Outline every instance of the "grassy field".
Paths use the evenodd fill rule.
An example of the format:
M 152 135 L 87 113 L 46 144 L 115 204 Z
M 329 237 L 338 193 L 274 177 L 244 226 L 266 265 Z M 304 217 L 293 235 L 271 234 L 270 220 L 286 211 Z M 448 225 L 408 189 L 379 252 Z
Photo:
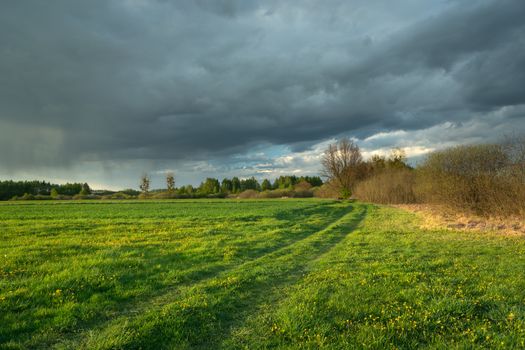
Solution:
M 4 203 L 0 205 L 0 349 L 65 348 L 104 349 L 277 348 L 343 349 L 356 348 L 525 348 L 525 238 L 500 235 L 419 229 L 416 216 L 398 209 L 346 202 L 289 199 L 254 201 L 220 200 L 216 201 L 48 202 Z

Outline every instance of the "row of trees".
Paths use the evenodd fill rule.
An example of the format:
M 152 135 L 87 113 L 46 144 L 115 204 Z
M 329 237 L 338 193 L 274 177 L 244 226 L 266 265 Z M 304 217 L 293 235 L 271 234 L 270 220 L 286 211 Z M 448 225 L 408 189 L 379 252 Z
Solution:
M 332 194 L 341 198 L 353 197 L 366 201 L 380 203 L 433 203 L 455 210 L 473 212 L 480 215 L 518 215 L 525 216 L 525 138 L 515 138 L 496 144 L 462 145 L 434 152 L 428 155 L 424 161 L 414 169 L 407 164 L 405 154 L 400 150 L 394 150 L 389 157 L 375 156 L 365 162 L 362 156 L 359 147 L 349 139 L 343 139 L 327 148 L 322 158 L 323 172 L 328 179 L 327 186 L 332 190 Z
M 0 200 L 6 200 L 11 199 L 14 197 L 25 197 L 29 199 L 32 197 L 39 197 L 44 200 L 46 196 L 56 198 L 60 196 L 88 195 L 91 194 L 91 189 L 87 183 L 78 183 L 54 184 L 43 181 L 15 181 L 10 180 L 6 181 L 0 181 Z
M 319 176 L 280 176 L 272 182 L 266 178 L 260 182 L 254 177 L 243 179 L 236 177 L 226 178 L 221 181 L 215 178 L 207 178 L 198 186 L 187 185 L 177 188 L 175 184 L 175 175 L 169 172 L 166 176 L 166 188 L 150 190 L 151 182 L 150 178 L 146 173 L 140 178 L 140 191 L 129 189 L 116 192 L 114 191 L 100 190 L 92 191 L 87 183 L 70 183 L 59 185 L 43 181 L 0 181 L 0 200 L 63 199 L 130 199 L 139 197 L 144 198 L 186 198 L 235 196 L 250 191 L 264 194 L 269 197 L 296 196 L 312 196 L 310 189 L 320 187 L 323 183 Z
M 139 186 L 143 196 L 148 196 L 149 194 L 162 193 L 169 195 L 208 196 L 215 196 L 219 197 L 229 195 L 239 194 L 248 191 L 252 191 L 261 192 L 279 190 L 292 190 L 299 185 L 303 188 L 304 184 L 308 184 L 308 188 L 321 186 L 323 182 L 319 176 L 302 176 L 298 177 L 294 175 L 288 176 L 281 176 L 277 178 L 272 182 L 268 179 L 264 179 L 260 182 L 254 177 L 242 179 L 238 177 L 229 178 L 225 178 L 221 181 L 215 178 L 206 178 L 197 188 L 190 185 L 183 186 L 179 188 L 175 188 L 175 181 L 174 174 L 170 172 L 166 174 L 166 190 L 156 190 L 150 191 L 150 177 L 145 173 L 141 178 Z

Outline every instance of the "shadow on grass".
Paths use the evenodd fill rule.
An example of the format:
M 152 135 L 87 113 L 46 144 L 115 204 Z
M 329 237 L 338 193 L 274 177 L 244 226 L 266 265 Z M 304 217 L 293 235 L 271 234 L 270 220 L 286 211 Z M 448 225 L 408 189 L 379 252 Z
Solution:
M 180 256 L 176 258 L 171 254 L 156 256 L 157 247 L 151 247 L 146 245 L 134 246 L 123 246 L 113 251 L 115 266 L 99 266 L 106 271 L 113 270 L 120 274 L 119 287 L 123 289 L 135 287 L 139 283 L 148 283 L 150 291 L 140 297 L 116 298 L 110 299 L 111 317 L 107 316 L 106 309 L 96 313 L 91 317 L 60 331 L 60 338 L 73 343 L 81 342 L 86 335 L 94 331 L 100 330 L 113 323 L 115 319 L 126 322 L 130 316 L 143 315 L 151 306 L 158 307 L 167 304 L 180 297 L 182 288 L 188 288 L 205 281 L 218 275 L 225 275 L 231 269 L 238 269 L 239 264 L 258 264 L 253 262 L 282 250 L 287 251 L 287 247 L 296 244 L 321 231 L 339 221 L 353 209 L 348 206 L 336 205 L 332 202 L 317 202 L 313 205 L 305 208 L 286 210 L 270 216 L 284 222 L 276 227 L 283 231 L 272 246 L 258 249 L 246 249 L 240 259 L 225 263 L 220 256 L 195 257 L 189 256 L 184 259 Z M 120 256 L 124 255 L 131 250 L 137 251 L 138 248 L 147 258 L 145 263 L 135 273 L 127 272 L 120 267 L 118 260 Z M 312 215 L 319 215 L 325 219 L 317 224 L 304 224 L 302 232 L 290 234 L 287 229 L 292 223 L 306 219 Z M 157 265 L 162 265 L 179 271 L 176 281 L 165 284 L 166 276 L 160 276 L 170 272 L 165 269 L 158 271 L 153 268 Z M 89 290 L 78 294 L 80 304 L 86 302 L 92 295 Z M 27 329 L 18 335 L 22 338 L 32 331 Z M 106 294 L 111 297 L 112 291 L 107 289 Z M 213 288 L 209 291 L 213 293 Z M 239 221 L 243 220 L 242 216 Z
M 312 262 L 333 248 L 355 229 L 366 215 L 366 207 L 357 205 L 355 210 L 347 210 L 345 214 L 322 229 L 300 240 L 220 274 L 216 277 L 193 286 L 181 292 L 180 296 L 159 310 L 152 310 L 117 330 L 112 329 L 110 334 L 119 334 L 119 341 L 111 346 L 129 348 L 169 348 L 175 345 L 182 347 L 215 348 L 230 335 L 233 329 L 241 324 L 263 304 L 278 300 L 283 289 L 297 282 Z

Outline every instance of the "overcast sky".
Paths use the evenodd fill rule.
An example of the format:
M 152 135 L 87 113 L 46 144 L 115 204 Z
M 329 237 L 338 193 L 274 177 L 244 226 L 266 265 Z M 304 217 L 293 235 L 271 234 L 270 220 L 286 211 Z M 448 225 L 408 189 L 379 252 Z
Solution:
M 0 179 L 44 179 L 57 182 L 86 181 L 96 188 L 138 187 L 138 179 L 143 172 L 152 174 L 154 187 L 161 187 L 163 172 L 175 170 L 177 184 L 197 184 L 205 177 L 243 176 L 274 177 L 283 174 L 318 174 L 319 157 L 326 145 L 343 136 L 353 137 L 367 155 L 402 146 L 414 160 L 431 150 L 462 143 L 486 142 L 525 131 L 525 0 L 464 1 L 448 0 L 410 0 L 236 1 L 202 0 L 186 1 L 106 0 L 74 1 L 70 0 L 30 1 L 3 1 L 0 11 Z

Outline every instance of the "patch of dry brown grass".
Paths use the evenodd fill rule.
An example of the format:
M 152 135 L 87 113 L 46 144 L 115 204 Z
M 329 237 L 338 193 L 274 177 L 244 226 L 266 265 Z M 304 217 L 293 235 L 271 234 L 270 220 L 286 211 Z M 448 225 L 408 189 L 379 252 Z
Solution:
M 525 223 L 522 218 L 516 217 L 508 217 L 504 218 L 498 217 L 483 217 L 472 214 L 468 214 L 453 211 L 445 206 L 426 204 L 398 204 L 392 206 L 416 213 L 422 220 L 421 228 L 432 229 L 445 229 L 475 232 L 494 232 L 498 234 L 515 236 L 517 235 L 525 237 Z

